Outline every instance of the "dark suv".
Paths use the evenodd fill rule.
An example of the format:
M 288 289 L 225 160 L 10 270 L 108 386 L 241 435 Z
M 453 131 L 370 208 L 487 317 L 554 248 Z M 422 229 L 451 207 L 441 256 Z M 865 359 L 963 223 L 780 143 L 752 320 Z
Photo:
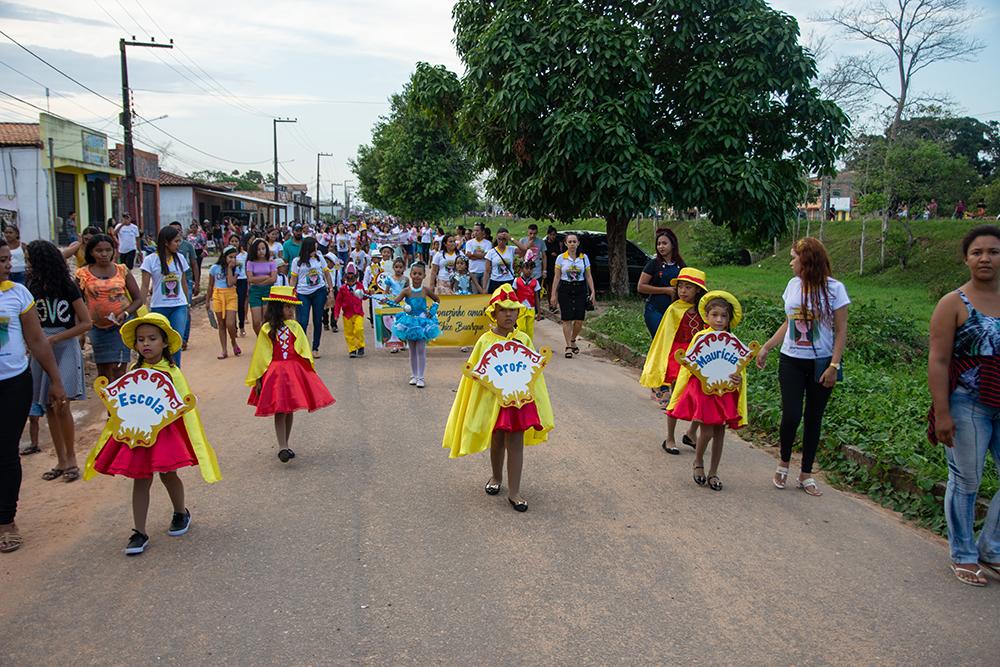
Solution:
M 607 236 L 605 232 L 568 230 L 560 231 L 557 235 L 562 249 L 562 242 L 567 234 L 574 234 L 580 239 L 579 251 L 587 255 L 591 262 L 591 268 L 596 291 L 607 291 L 610 284 Z M 633 292 L 643 269 L 650 258 L 640 247 L 630 240 L 626 240 L 626 253 L 628 273 L 629 291 Z

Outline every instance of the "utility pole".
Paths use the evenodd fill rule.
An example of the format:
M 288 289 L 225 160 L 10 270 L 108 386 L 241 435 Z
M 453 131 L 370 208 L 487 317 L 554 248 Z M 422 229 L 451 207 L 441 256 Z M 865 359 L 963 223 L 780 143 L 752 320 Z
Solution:
M 274 160 L 273 185 L 273 193 L 276 206 L 275 210 L 276 214 L 275 227 L 280 223 L 280 207 L 276 207 L 279 203 L 278 190 L 278 149 L 276 129 L 278 123 L 296 123 L 298 119 L 282 118 L 275 118 L 273 121 Z
M 350 203 L 349 184 L 353 181 L 345 180 L 344 185 L 344 197 L 345 199 L 344 214 L 343 218 L 345 222 L 349 219 L 350 215 Z
M 168 44 L 155 43 L 155 39 L 151 37 L 149 42 L 136 42 L 134 34 L 131 41 L 124 38 L 119 39 L 121 67 L 122 99 L 122 110 L 120 122 L 123 128 L 124 148 L 124 162 L 125 178 L 122 189 L 123 210 L 119 213 L 129 213 L 133 221 L 139 221 L 137 189 L 134 160 L 134 149 L 132 129 L 132 112 L 129 89 L 126 50 L 127 46 L 173 49 L 173 42 L 171 38 Z M 143 228 L 147 221 L 143 220 Z
M 320 221 L 320 201 L 321 197 L 320 190 L 320 156 L 334 157 L 332 153 L 317 153 L 317 179 L 316 183 L 317 187 L 316 190 L 316 210 L 315 219 L 318 224 Z M 331 201 L 331 215 L 332 213 L 332 199 Z

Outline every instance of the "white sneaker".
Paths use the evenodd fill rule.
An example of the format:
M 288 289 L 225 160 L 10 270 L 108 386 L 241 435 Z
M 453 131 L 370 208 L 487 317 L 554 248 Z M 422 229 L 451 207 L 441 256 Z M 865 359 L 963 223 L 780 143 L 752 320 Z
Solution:
M 417 381 L 415 377 L 411 376 L 409 380 L 409 385 L 416 385 L 417 383 Z
M 415 384 L 417 388 L 423 388 L 425 387 L 425 383 L 423 379 L 417 379 Z

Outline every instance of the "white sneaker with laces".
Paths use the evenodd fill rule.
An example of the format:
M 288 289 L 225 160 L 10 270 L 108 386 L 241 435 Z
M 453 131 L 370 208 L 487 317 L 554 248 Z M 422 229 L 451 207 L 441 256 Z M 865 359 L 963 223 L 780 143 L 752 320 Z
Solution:
M 422 378 L 416 380 L 416 387 L 419 388 L 423 388 L 425 387 L 425 383 L 423 379 Z
M 417 383 L 417 381 L 415 377 L 411 376 L 409 380 L 409 385 L 416 385 Z

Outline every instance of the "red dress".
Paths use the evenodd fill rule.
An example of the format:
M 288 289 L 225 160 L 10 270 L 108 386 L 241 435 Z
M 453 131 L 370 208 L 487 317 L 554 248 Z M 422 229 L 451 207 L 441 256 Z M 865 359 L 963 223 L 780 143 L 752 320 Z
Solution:
M 738 402 L 739 394 L 738 390 L 731 391 L 721 395 L 706 395 L 702 389 L 701 382 L 695 377 L 691 377 L 683 388 L 682 393 L 673 409 L 669 410 L 666 414 L 680 420 L 701 423 L 705 425 L 718 425 L 723 424 L 732 429 L 740 428 L 740 418 Z
M 294 336 L 287 327 L 282 327 L 273 340 L 273 353 L 272 360 L 261 378 L 259 394 L 256 385 L 252 390 L 248 399 L 248 404 L 256 407 L 255 416 L 272 416 L 279 413 L 291 413 L 302 410 L 314 411 L 333 404 L 334 399 L 309 362 L 298 354 L 294 349 Z
M 94 470 L 107 475 L 120 475 L 134 479 L 142 479 L 151 478 L 154 473 L 170 472 L 185 467 L 199 465 L 191 445 L 181 417 L 170 423 L 159 432 L 153 446 L 131 448 L 126 444 L 118 441 L 111 436 L 94 460 Z
M 707 327 L 701 318 L 697 306 L 692 306 L 683 315 L 679 326 L 676 332 L 669 352 L 664 384 L 673 385 L 679 373 L 680 365 L 676 360 L 675 355 L 677 350 L 686 351 L 690 343 L 696 334 Z
M 532 401 L 520 407 L 501 407 L 493 431 L 514 432 L 523 432 L 530 429 L 543 430 L 535 403 Z

